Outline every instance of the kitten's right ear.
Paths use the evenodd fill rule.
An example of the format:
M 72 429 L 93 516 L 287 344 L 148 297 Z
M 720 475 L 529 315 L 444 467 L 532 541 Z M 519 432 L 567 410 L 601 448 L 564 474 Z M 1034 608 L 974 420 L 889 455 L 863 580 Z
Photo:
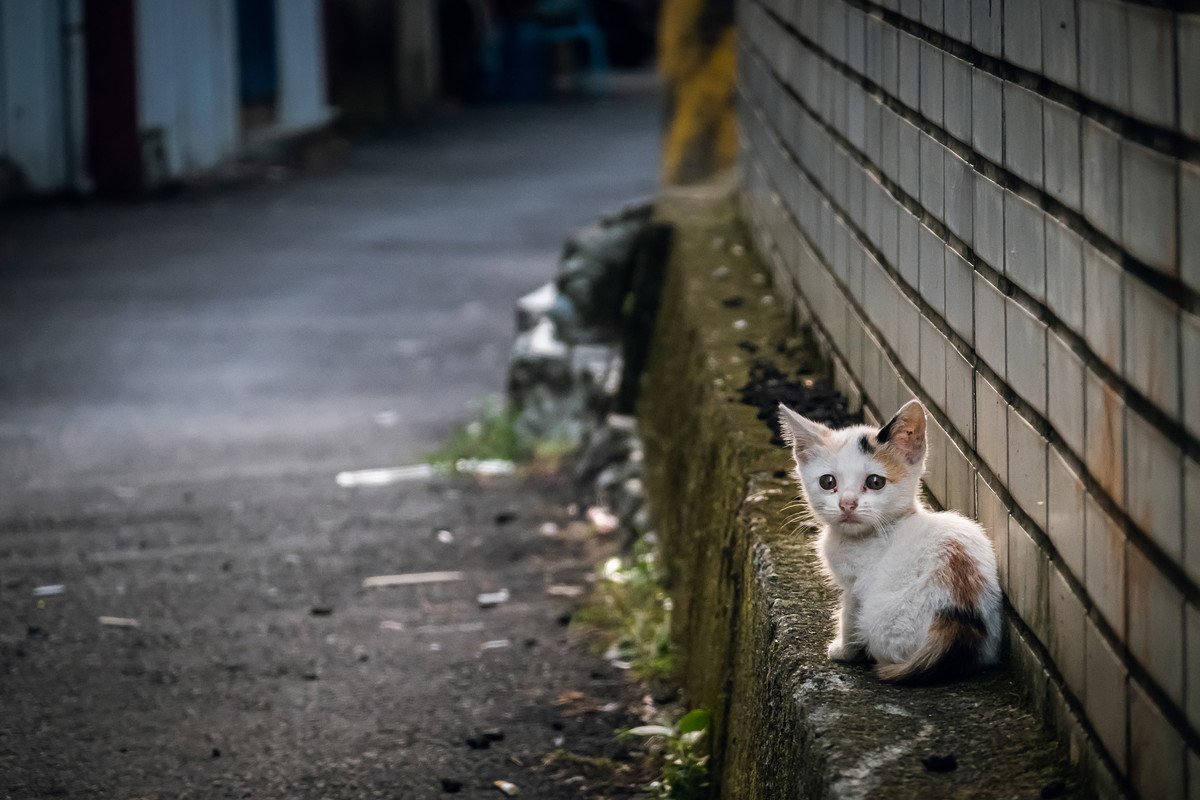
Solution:
M 794 457 L 798 463 L 803 461 L 807 452 L 820 443 L 832 432 L 828 427 L 808 419 L 780 403 L 778 409 L 781 433 L 783 438 L 792 448 Z

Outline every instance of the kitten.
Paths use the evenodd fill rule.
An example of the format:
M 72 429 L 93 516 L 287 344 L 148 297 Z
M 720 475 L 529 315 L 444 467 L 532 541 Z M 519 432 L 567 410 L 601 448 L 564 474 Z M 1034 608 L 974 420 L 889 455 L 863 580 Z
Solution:
M 880 679 L 893 682 L 943 679 L 995 663 L 999 655 L 1001 599 L 993 547 L 980 525 L 955 512 L 931 512 L 917 497 L 926 455 L 926 415 L 920 401 L 907 402 L 882 429 L 864 425 L 833 430 L 780 405 L 779 414 L 784 438 L 792 446 L 797 477 L 812 513 L 824 526 L 817 543 L 824 568 L 841 593 L 836 635 L 827 652 L 833 660 L 874 659 Z

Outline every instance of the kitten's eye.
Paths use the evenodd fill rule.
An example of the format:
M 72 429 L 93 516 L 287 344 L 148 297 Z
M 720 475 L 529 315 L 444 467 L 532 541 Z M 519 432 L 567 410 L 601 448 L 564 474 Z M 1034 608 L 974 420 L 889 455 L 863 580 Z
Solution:
M 872 474 L 867 476 L 865 483 L 866 488 L 873 490 L 880 490 L 886 485 L 886 479 L 882 476 L 876 474 Z
M 819 482 L 820 487 L 825 490 L 830 491 L 836 488 L 837 484 L 835 477 L 831 474 L 820 475 Z

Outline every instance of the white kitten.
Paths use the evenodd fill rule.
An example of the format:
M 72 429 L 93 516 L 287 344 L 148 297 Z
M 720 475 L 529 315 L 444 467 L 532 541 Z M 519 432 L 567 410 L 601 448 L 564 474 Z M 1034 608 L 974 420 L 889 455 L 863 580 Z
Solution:
M 835 660 L 875 659 L 878 676 L 887 682 L 942 679 L 994 663 L 998 659 L 1001 615 L 1001 597 L 992 545 L 979 525 L 956 512 L 932 512 L 919 501 L 918 492 L 926 456 L 926 420 L 924 407 L 913 399 L 879 430 L 863 425 L 834 430 L 806 418 L 780 404 L 781 430 L 792 446 L 798 479 L 813 515 L 824 525 L 818 544 L 824 568 L 842 593 L 836 635 L 827 652 Z

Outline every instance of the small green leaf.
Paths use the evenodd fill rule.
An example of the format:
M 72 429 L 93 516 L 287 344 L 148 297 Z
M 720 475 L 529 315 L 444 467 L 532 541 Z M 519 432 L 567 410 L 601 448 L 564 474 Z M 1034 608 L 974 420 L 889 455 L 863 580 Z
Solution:
M 709 711 L 703 708 L 699 708 L 691 711 L 682 717 L 676 725 L 677 729 L 681 734 L 705 730 L 709 723 L 711 715 Z

